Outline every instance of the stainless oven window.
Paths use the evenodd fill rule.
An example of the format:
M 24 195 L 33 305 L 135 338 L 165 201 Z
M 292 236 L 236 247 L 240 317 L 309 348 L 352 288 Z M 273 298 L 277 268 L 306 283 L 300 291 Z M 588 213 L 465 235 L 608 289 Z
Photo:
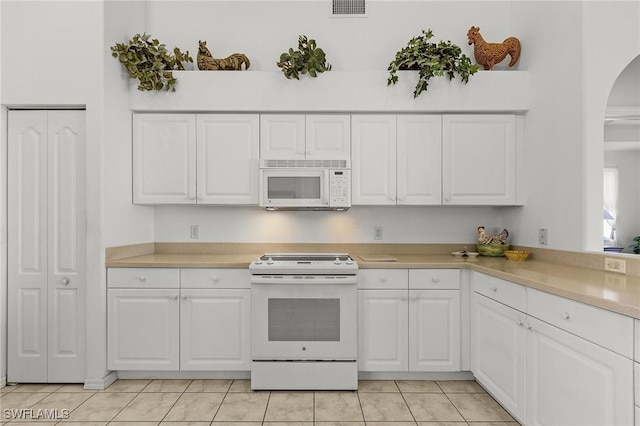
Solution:
M 268 298 L 268 341 L 331 341 L 340 342 L 340 299 L 336 298 Z
M 268 177 L 268 199 L 321 199 L 321 177 L 317 176 L 312 176 L 308 177 L 298 176 L 285 177 L 279 176 Z

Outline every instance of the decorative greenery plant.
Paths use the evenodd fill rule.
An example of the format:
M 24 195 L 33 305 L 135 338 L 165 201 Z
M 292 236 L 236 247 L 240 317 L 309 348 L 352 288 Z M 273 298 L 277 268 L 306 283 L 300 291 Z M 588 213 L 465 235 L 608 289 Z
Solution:
M 277 67 L 281 68 L 286 78 L 289 79 L 294 78 L 299 80 L 299 74 L 308 74 L 312 77 L 317 77 L 318 73 L 331 70 L 331 65 L 326 62 L 326 56 L 324 51 L 316 45 L 315 39 L 308 39 L 303 35 L 299 35 L 298 50 L 294 52 L 293 48 L 289 48 L 288 52 L 285 52 L 280 55 L 280 59 L 277 63 Z
M 640 254 L 640 236 L 637 236 L 633 238 L 633 244 L 628 247 L 632 248 L 634 254 Z
M 177 79 L 173 77 L 172 70 L 184 70 L 182 62 L 194 62 L 186 50 L 183 54 L 180 49 L 175 47 L 172 54 L 156 39 L 150 40 L 151 36 L 145 33 L 143 35 L 137 34 L 127 43 L 118 43 L 111 47 L 112 56 L 119 58 L 120 63 L 127 69 L 130 77 L 139 80 L 138 90 L 143 91 L 160 90 L 175 91 L 175 84 Z
M 419 79 L 414 92 L 414 98 L 418 97 L 423 91 L 427 91 L 429 80 L 433 77 L 447 75 L 451 81 L 457 72 L 462 82 L 468 83 L 469 76 L 477 72 L 479 67 L 471 62 L 470 58 L 463 54 L 460 47 L 450 42 L 441 41 L 437 44 L 428 42 L 433 36 L 431 29 L 427 31 L 422 30 L 421 36 L 412 38 L 404 48 L 397 52 L 395 58 L 389 66 L 390 75 L 388 79 L 388 85 L 394 84 L 398 81 L 397 70 L 419 70 Z

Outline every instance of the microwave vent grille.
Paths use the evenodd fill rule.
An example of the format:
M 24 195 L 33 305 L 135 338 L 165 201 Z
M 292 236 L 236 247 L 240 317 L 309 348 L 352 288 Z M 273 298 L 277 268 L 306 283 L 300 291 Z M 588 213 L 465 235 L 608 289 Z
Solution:
M 261 166 L 267 168 L 337 168 L 348 168 L 349 165 L 347 160 L 304 160 L 263 160 Z

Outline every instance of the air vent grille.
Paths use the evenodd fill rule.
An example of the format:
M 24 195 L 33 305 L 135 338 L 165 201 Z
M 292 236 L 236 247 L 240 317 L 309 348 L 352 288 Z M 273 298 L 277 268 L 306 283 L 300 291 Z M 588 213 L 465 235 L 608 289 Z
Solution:
M 366 4 L 365 0 L 332 0 L 332 16 L 366 16 Z

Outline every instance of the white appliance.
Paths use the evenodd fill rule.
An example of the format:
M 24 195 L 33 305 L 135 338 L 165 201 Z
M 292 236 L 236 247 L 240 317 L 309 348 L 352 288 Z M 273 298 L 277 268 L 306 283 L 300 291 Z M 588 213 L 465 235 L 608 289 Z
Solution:
M 252 345 L 251 384 L 252 390 L 283 390 L 288 389 L 303 390 L 356 390 L 358 382 L 357 353 L 357 264 L 348 254 L 318 253 L 305 254 L 268 253 L 251 262 Z
M 350 162 L 346 160 L 260 160 L 260 206 L 270 210 L 347 210 L 351 205 L 351 177 Z

